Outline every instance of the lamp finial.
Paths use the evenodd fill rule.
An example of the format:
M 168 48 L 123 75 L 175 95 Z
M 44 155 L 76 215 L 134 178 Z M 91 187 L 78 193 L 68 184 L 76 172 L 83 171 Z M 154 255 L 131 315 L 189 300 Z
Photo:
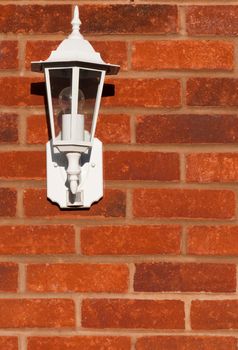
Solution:
M 77 4 L 74 9 L 74 16 L 71 22 L 72 26 L 72 32 L 70 36 L 70 37 L 75 36 L 73 37 L 77 36 L 80 36 L 80 28 L 81 22 L 79 16 L 79 10 Z

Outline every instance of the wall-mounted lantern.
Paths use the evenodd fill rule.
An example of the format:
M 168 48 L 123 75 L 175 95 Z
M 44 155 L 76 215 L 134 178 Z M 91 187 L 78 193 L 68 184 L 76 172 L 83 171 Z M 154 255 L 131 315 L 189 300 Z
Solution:
M 74 11 L 74 17 L 72 21 L 72 32 L 45 61 L 31 62 L 32 71 L 45 73 L 49 116 L 52 139 L 47 144 L 47 195 L 50 200 L 59 204 L 60 208 L 76 207 L 80 208 L 90 207 L 92 203 L 99 200 L 103 195 L 102 148 L 102 142 L 94 137 L 104 82 L 105 74 L 116 75 L 119 70 L 119 66 L 105 63 L 88 41 L 84 39 L 79 30 L 80 22 L 77 5 Z

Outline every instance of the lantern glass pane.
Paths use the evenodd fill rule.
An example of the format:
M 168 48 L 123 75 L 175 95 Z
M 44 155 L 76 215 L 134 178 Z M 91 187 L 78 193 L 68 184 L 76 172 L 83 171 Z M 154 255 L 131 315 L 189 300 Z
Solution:
M 51 93 L 53 112 L 54 125 L 55 135 L 57 139 L 63 139 L 62 132 L 62 125 L 63 115 L 68 114 L 66 115 L 71 115 L 72 95 L 72 68 L 59 68 L 57 69 L 49 69 L 50 85 L 51 89 Z
M 84 141 L 90 141 L 93 136 L 92 134 L 93 120 L 96 124 L 97 116 L 97 112 L 95 109 L 97 97 L 100 101 L 101 96 L 99 96 L 98 91 L 99 86 L 101 79 L 102 72 L 98 71 L 80 68 L 79 73 L 79 81 L 78 104 L 78 113 L 83 115 L 84 121 Z

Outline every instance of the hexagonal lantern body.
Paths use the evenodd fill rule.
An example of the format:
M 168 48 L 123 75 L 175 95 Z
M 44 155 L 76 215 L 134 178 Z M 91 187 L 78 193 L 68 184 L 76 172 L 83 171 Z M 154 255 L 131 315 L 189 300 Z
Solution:
M 94 137 L 95 133 L 101 98 L 103 89 L 105 74 L 117 74 L 119 66 L 105 63 L 97 52 L 93 48 L 88 41 L 83 38 L 79 31 L 80 22 L 78 14 L 78 7 L 75 7 L 74 17 L 71 23 L 73 28 L 71 35 L 61 43 L 57 49 L 53 51 L 46 61 L 32 62 L 32 71 L 40 72 L 44 71 L 45 75 L 51 133 L 52 138 L 47 144 L 47 197 L 57 203 L 63 208 L 76 207 L 90 207 L 92 203 L 99 200 L 103 195 L 102 160 L 102 143 Z

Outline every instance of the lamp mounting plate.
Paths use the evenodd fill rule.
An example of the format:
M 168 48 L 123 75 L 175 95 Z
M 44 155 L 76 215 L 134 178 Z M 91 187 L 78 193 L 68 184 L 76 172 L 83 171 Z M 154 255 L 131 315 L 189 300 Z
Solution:
M 96 138 L 94 138 L 93 144 L 89 151 L 81 154 L 80 161 L 81 171 L 79 184 L 75 195 L 70 192 L 67 174 L 68 161 L 65 152 L 56 153 L 52 144 L 52 140 L 48 142 L 46 146 L 47 154 L 47 197 L 53 202 L 57 203 L 62 208 L 89 208 L 93 203 L 98 201 L 103 195 L 103 177 L 102 154 L 102 142 Z

